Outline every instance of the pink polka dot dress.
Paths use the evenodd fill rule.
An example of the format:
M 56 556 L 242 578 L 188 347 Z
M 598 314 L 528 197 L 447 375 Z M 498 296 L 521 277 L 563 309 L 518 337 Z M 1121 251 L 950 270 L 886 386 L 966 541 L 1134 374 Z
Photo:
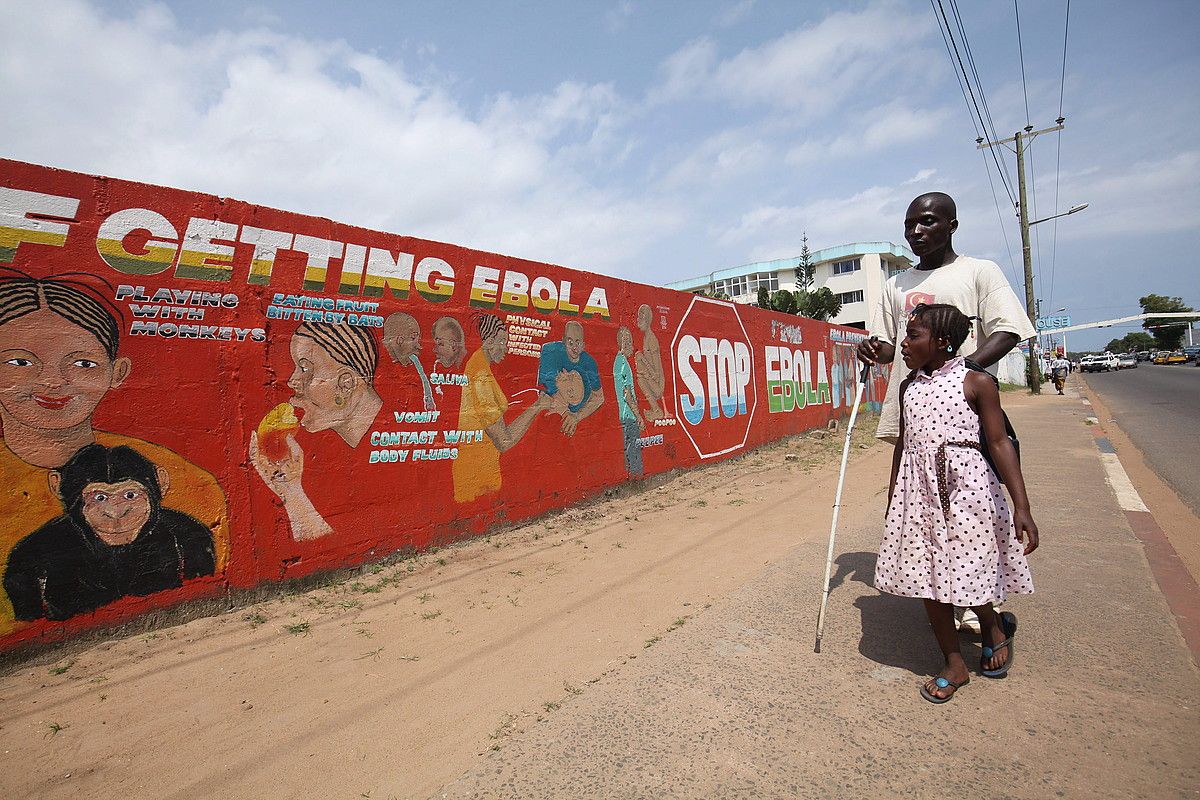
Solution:
M 964 396 L 964 379 L 969 371 L 962 357 L 956 357 L 929 375 L 918 369 L 901 398 L 904 427 L 903 451 L 893 498 L 887 513 L 885 532 L 876 566 L 875 585 L 881 591 L 900 596 L 930 599 L 962 607 L 1001 602 L 1010 594 L 1030 594 L 1034 590 L 1028 564 L 1012 524 L 1012 516 L 1002 486 L 978 448 L 981 421 Z

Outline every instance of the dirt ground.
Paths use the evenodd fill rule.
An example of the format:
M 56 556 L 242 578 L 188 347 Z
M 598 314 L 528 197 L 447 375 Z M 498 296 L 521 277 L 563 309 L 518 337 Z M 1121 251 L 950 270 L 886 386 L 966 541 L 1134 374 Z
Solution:
M 827 537 L 828 510 L 802 524 L 800 509 L 830 508 L 842 436 L 794 437 L 732 461 L 680 475 L 644 491 L 562 513 L 513 530 L 383 567 L 370 567 L 354 580 L 138 636 L 93 645 L 51 663 L 29 663 L 0 679 L 0 752 L 7 767 L 0 775 L 0 797 L 234 798 L 259 797 L 425 797 L 598 682 L 605 680 L 797 545 Z M 873 440 L 875 418 L 860 418 L 851 457 L 862 471 L 885 476 L 891 449 Z

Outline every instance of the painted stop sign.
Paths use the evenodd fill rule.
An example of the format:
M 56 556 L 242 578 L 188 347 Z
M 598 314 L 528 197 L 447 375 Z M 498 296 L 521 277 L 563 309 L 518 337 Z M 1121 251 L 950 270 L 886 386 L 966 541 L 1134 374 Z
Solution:
M 724 455 L 745 447 L 757 401 L 751 343 L 734 304 L 695 295 L 681 320 L 672 342 L 673 392 L 677 415 L 683 430 L 702 459 Z

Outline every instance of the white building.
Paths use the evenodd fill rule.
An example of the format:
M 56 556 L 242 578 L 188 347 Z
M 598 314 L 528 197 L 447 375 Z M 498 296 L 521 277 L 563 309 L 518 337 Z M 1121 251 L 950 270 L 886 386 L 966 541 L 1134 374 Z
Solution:
M 828 288 L 842 301 L 842 310 L 831 322 L 865 329 L 879 303 L 884 283 L 890 276 L 912 267 L 917 261 L 916 256 L 906 247 L 887 242 L 864 242 L 836 246 L 812 252 L 809 259 L 815 268 L 811 289 Z M 723 292 L 736 302 L 756 303 L 758 289 L 763 286 L 773 292 L 782 289 L 793 290 L 797 288 L 795 269 L 800 259 L 796 256 L 729 268 L 666 284 L 668 288 L 692 292 Z

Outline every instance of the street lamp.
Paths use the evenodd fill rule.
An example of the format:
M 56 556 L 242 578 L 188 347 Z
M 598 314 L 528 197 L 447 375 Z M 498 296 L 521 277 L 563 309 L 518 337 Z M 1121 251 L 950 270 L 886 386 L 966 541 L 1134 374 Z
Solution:
M 1084 203 L 1073 206 L 1067 211 L 1054 215 L 1033 221 L 1028 223 L 1029 226 L 1035 225 L 1047 221 L 1076 213 L 1085 209 L 1089 206 L 1089 203 Z

